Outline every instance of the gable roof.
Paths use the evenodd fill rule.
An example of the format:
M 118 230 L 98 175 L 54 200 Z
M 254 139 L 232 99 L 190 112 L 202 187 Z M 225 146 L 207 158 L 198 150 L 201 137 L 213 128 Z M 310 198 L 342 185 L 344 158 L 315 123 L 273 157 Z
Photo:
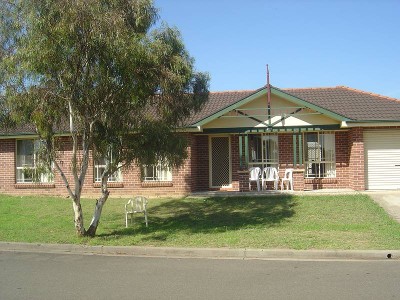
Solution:
M 205 104 L 201 110 L 191 116 L 186 122 L 186 124 L 191 125 L 196 124 L 202 120 L 203 120 L 228 107 L 233 104 L 238 102 L 256 93 L 259 90 L 247 90 L 245 91 L 236 91 L 214 92 L 210 92 L 208 100 Z
M 400 122 L 400 100 L 343 86 L 319 88 L 291 88 L 281 89 L 271 86 L 271 91 L 273 95 L 277 95 L 295 103 L 305 106 L 322 113 L 335 119 L 350 122 L 381 122 L 385 121 Z M 214 92 L 210 92 L 208 101 L 200 111 L 192 115 L 186 122 L 186 127 L 191 127 L 200 126 L 212 120 L 217 118 L 225 113 L 243 105 L 262 95 L 266 94 L 267 90 L 265 86 L 256 90 Z M 13 129 L 8 129 L 0 128 L 0 136 L 23 135 L 36 134 L 35 127 L 31 124 L 25 124 Z
M 400 121 L 400 100 L 358 90 L 343 86 L 320 88 L 295 88 L 281 89 L 271 86 L 271 90 L 272 94 L 276 94 L 296 103 L 301 104 L 339 120 L 354 122 L 383 121 Z M 208 101 L 203 108 L 189 119 L 187 124 L 194 126 L 201 125 L 210 120 L 218 117 L 229 110 L 234 109 L 252 100 L 253 96 L 261 95 L 266 93 L 266 86 L 257 90 L 249 91 L 210 92 Z
M 338 87 L 324 88 L 285 89 L 284 90 L 285 92 L 335 112 L 348 118 L 354 121 L 400 121 L 400 100 L 393 98 L 383 96 L 378 94 L 370 93 L 354 89 L 344 86 L 336 86 Z

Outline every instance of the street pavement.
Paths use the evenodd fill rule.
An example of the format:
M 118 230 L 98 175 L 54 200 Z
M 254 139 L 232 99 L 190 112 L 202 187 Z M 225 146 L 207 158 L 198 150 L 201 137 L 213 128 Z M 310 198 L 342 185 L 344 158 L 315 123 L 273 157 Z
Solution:
M 319 299 L 398 299 L 400 294 L 400 260 L 303 261 L 293 260 L 195 259 L 157 258 L 126 256 L 113 256 L 0 251 L 0 299 L 153 299 Z

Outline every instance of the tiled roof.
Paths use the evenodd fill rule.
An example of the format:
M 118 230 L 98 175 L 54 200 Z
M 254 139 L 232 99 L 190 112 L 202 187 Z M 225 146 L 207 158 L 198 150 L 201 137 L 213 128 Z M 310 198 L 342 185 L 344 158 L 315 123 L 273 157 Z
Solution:
M 21 124 L 16 128 L 1 128 L 0 126 L 0 136 L 12 135 L 19 134 L 17 135 L 24 134 L 36 134 L 35 126 L 32 124 Z
M 343 86 L 336 87 L 316 88 L 298 88 L 278 89 L 282 92 L 323 108 L 334 113 L 345 117 L 354 121 L 400 121 L 400 100 L 358 90 Z M 210 92 L 208 101 L 200 111 L 192 115 L 186 122 L 188 126 L 193 125 L 206 118 L 222 110 L 230 105 L 234 104 L 256 93 L 265 88 L 265 86 L 257 90 L 214 92 Z M 24 134 L 35 133 L 34 126 L 26 125 L 15 129 L 7 130 L 0 128 L 0 135 Z
M 311 103 L 334 113 L 355 121 L 400 121 L 400 100 L 358 90 L 343 86 L 338 87 L 316 88 L 302 88 L 280 89 L 280 91 Z M 231 91 L 210 93 L 208 101 L 201 111 L 193 115 L 187 123 L 194 124 L 232 104 L 237 102 L 259 91 L 261 89 L 250 91 Z
M 282 89 L 282 91 L 299 98 L 356 121 L 379 121 L 400 120 L 400 100 L 358 90 L 343 86 L 337 86 L 339 87 L 325 88 L 313 88 L 291 89 Z
M 225 108 L 230 105 L 235 103 L 249 96 L 258 91 L 259 90 L 252 90 L 250 91 L 237 91 L 215 92 L 210 92 L 208 101 L 200 111 L 194 114 L 187 120 L 187 124 L 193 124 L 198 122 Z

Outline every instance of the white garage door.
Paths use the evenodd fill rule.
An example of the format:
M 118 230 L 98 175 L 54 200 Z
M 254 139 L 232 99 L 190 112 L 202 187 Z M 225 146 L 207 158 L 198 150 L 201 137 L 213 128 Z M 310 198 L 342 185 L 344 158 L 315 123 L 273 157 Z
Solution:
M 364 131 L 365 166 L 366 182 L 366 188 L 371 190 L 378 189 L 382 190 L 396 189 L 400 189 L 400 129 L 394 129 L 392 130 L 368 130 Z

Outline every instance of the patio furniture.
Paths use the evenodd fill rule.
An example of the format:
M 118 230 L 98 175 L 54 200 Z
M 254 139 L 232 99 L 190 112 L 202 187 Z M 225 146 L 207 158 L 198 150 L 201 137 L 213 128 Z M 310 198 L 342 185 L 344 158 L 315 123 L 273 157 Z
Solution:
M 261 168 L 257 167 L 253 167 L 249 169 L 249 190 L 251 190 L 251 182 L 253 182 L 255 181 L 257 185 L 257 190 L 260 191 L 260 178 Z
M 274 167 L 265 167 L 263 170 L 261 178 L 262 182 L 262 189 L 264 190 L 267 188 L 266 185 L 267 182 L 273 182 L 274 184 L 274 189 L 277 190 L 278 188 L 279 177 L 277 169 Z
M 286 190 L 289 190 L 289 184 L 290 186 L 290 190 L 293 191 L 293 168 L 288 168 L 290 169 L 285 169 L 284 177 L 282 178 L 281 185 L 281 190 L 283 190 L 284 186 L 285 181 L 286 183 Z
M 146 227 L 148 227 L 147 211 L 147 207 L 148 199 L 142 196 L 138 196 L 134 198 L 129 200 L 125 205 L 125 219 L 126 227 L 128 227 L 128 216 L 130 216 L 131 224 L 132 224 L 134 214 L 139 213 L 143 213 L 145 219 Z

